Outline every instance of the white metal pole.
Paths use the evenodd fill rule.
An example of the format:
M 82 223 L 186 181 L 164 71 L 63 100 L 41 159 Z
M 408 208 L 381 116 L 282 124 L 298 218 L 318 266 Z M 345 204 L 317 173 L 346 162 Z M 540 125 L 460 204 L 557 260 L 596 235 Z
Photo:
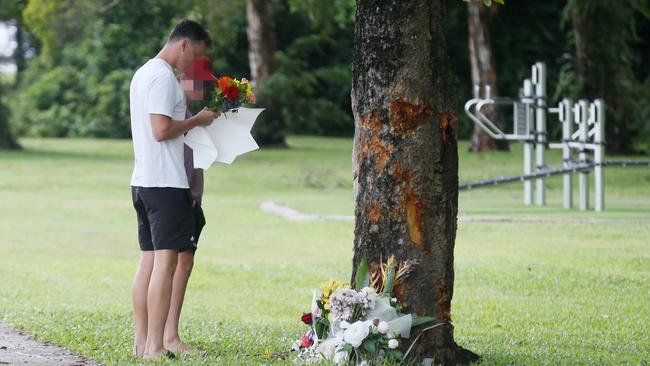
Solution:
M 529 139 L 524 141 L 523 147 L 524 157 L 524 175 L 528 175 L 532 174 L 533 168 L 533 162 L 532 158 L 533 150 L 533 142 Z M 533 201 L 533 185 L 531 180 L 524 180 L 524 203 L 527 205 L 532 205 Z M 533 127 L 532 123 L 533 119 L 531 104 L 527 103 L 524 103 L 525 110 L 526 126 L 525 130 L 527 134 L 532 135 Z M 524 79 L 523 95 L 525 99 L 532 98 L 532 84 L 530 79 Z
M 545 159 L 544 155 L 546 147 L 546 68 L 544 62 L 537 62 L 533 67 L 533 82 L 535 85 L 536 109 L 536 130 L 537 134 L 536 157 L 537 171 L 545 170 Z M 536 203 L 539 207 L 545 205 L 545 178 L 536 178 Z
M 605 107 L 603 99 L 598 99 L 593 103 L 595 108 L 595 117 L 593 115 L 595 126 L 594 142 L 596 146 L 594 152 L 594 161 L 595 165 L 594 169 L 595 191 L 595 211 L 603 211 L 605 207 L 603 166 L 604 156 L 605 115 L 604 110 Z
M 560 120 L 562 124 L 563 138 L 564 147 L 563 148 L 563 164 L 564 168 L 569 168 L 572 163 L 572 152 L 569 146 L 573 129 L 573 104 L 571 100 L 567 98 L 564 98 L 559 106 L 560 112 Z M 563 206 L 566 210 L 572 208 L 572 173 L 563 174 Z
M 587 143 L 588 133 L 588 100 L 580 100 L 577 105 L 575 118 L 579 131 L 579 138 L 581 145 L 579 152 L 579 158 L 580 164 L 587 164 L 587 157 L 585 145 Z M 589 208 L 588 196 L 589 198 L 588 187 L 588 181 L 587 177 L 588 173 L 586 170 L 579 173 L 579 207 L 581 211 L 585 211 Z

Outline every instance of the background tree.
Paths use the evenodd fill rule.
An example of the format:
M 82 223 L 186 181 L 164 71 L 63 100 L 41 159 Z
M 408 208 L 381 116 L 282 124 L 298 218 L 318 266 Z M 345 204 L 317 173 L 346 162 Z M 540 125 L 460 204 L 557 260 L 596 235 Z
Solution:
M 11 130 L 18 136 L 70 136 L 126 138 L 130 136 L 127 89 L 133 72 L 160 48 L 173 24 L 184 17 L 199 20 L 208 27 L 215 41 L 209 55 L 214 60 L 215 74 L 250 78 L 246 9 L 246 0 L 143 0 L 139 1 L 101 0 L 5 0 L 0 7 L 0 19 L 15 22 L 18 14 L 23 19 L 24 63 L 17 52 L 13 60 L 19 67 L 18 83 L 5 92 L 10 112 Z M 271 0 L 275 27 L 277 69 L 265 80 L 263 93 L 272 95 L 278 104 L 273 110 L 281 115 L 287 133 L 338 136 L 353 136 L 354 126 L 350 96 L 353 30 L 355 2 L 351 0 Z M 563 96 L 580 97 L 572 23 L 567 2 L 511 1 L 492 16 L 488 26 L 498 90 L 503 95 L 516 96 L 523 79 L 530 76 L 530 65 L 539 60 L 545 61 L 548 68 L 549 104 L 554 104 Z M 608 125 L 629 134 L 634 149 L 650 151 L 650 118 L 644 117 L 649 104 L 648 86 L 650 23 L 637 8 L 642 8 L 642 0 L 626 0 L 626 6 L 612 6 L 610 10 L 616 20 L 598 21 L 606 31 L 599 43 L 587 42 L 588 47 L 604 47 L 602 52 L 596 48 L 587 63 L 589 71 L 596 65 L 625 66 L 632 72 L 605 83 L 617 82 L 616 95 L 625 95 L 618 104 L 628 107 L 609 108 Z M 453 72 L 458 79 L 459 95 L 453 109 L 458 112 L 459 138 L 470 139 L 475 125 L 461 112 L 464 102 L 472 96 L 468 38 L 468 5 L 461 0 L 445 0 L 449 11 L 445 26 Z M 622 33 L 637 35 L 621 43 L 601 40 Z M 558 139 L 562 130 L 551 118 L 549 125 L 550 138 Z M 600 70 L 584 80 L 603 77 Z M 614 51 L 623 43 L 627 48 L 620 54 Z M 612 137 L 609 147 L 623 140 Z M 592 8 L 603 1 L 588 2 Z M 565 28 L 561 27 L 563 13 Z M 605 60 L 603 53 L 611 52 Z
M 439 364 L 466 364 L 477 359 L 476 355 L 459 347 L 454 341 L 450 310 L 454 279 L 454 248 L 457 221 L 458 185 L 457 118 L 453 110 L 455 89 L 452 85 L 444 35 L 444 5 L 442 1 L 416 0 L 405 2 L 388 2 L 376 0 L 359 0 L 357 4 L 354 37 L 352 102 L 356 125 L 355 138 L 355 168 L 358 172 L 358 191 L 356 195 L 354 248 L 352 284 L 361 258 L 366 257 L 371 267 L 378 265 L 381 256 L 395 255 L 399 259 L 417 259 L 420 265 L 404 284 L 394 289 L 398 298 L 405 306 L 405 311 L 433 317 L 444 325 L 424 333 L 409 356 L 416 360 L 432 356 Z
M 286 146 L 285 139 L 286 131 L 281 106 L 271 92 L 265 88 L 264 84 L 266 79 L 277 70 L 277 62 L 275 54 L 277 46 L 274 17 L 273 4 L 271 0 L 246 0 L 246 7 L 248 46 L 248 56 L 251 76 L 260 104 L 264 105 L 267 109 L 255 126 L 253 133 L 258 143 L 262 145 Z
M 42 52 L 44 59 L 46 59 L 50 65 L 56 64 L 62 52 L 64 45 L 76 42 L 83 38 L 85 32 L 80 32 L 88 21 L 92 16 L 94 4 L 91 0 L 29 0 L 24 8 L 23 13 L 24 20 L 30 31 L 38 37 L 42 44 Z
M 9 121 L 9 110 L 6 105 L 5 100 L 4 84 L 0 83 L 0 149 L 15 149 L 20 147 L 13 136 L 10 130 Z
M 498 96 L 498 89 L 496 71 L 494 64 L 495 63 L 492 51 L 489 27 L 490 16 L 499 9 L 495 6 L 489 7 L 481 0 L 469 0 L 467 4 L 468 34 L 469 56 L 471 67 L 471 74 L 472 88 L 475 84 L 480 86 L 480 92 L 483 94 L 486 86 L 490 87 L 492 97 Z M 508 142 L 504 140 L 495 140 L 475 124 L 472 133 L 471 140 L 470 151 L 475 152 L 502 150 L 508 150 Z M 489 107 L 485 109 L 487 117 L 499 127 L 503 129 L 503 123 L 502 118 L 497 109 Z

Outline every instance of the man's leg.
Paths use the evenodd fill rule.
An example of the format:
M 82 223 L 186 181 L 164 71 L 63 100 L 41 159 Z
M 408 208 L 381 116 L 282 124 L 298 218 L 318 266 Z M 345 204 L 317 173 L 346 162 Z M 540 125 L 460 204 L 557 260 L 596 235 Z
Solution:
M 138 269 L 135 276 L 132 289 L 132 297 L 134 320 L 134 355 L 140 358 L 144 354 L 147 336 L 147 296 L 149 284 L 154 262 L 154 251 L 141 251 L 141 257 Z
M 156 358 L 166 353 L 163 343 L 163 339 L 164 329 L 170 306 L 173 277 L 178 259 L 178 251 L 175 249 L 163 249 L 154 251 L 154 263 L 150 282 L 148 292 L 147 302 L 148 306 L 148 315 L 147 340 L 144 355 L 144 359 L 151 359 Z
M 188 281 L 191 274 L 194 262 L 194 252 L 190 250 L 178 253 L 178 263 L 174 274 L 172 291 L 171 304 L 165 327 L 164 338 L 164 342 L 165 348 L 173 352 L 180 352 L 187 353 L 198 352 L 198 350 L 182 342 L 178 333 L 179 321 Z

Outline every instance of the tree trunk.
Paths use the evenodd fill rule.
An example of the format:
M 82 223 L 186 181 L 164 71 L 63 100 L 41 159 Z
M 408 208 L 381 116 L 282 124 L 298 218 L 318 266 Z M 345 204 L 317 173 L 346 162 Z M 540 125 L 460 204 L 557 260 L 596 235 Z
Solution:
M 12 135 L 11 132 L 8 120 L 9 118 L 9 111 L 5 103 L 3 98 L 3 94 L 2 85 L 0 85 L 0 150 L 5 149 L 16 149 L 20 148 L 20 146 Z
M 489 30 L 489 24 L 490 12 L 497 7 L 488 8 L 481 0 L 471 0 L 467 3 L 468 13 L 468 38 L 472 85 L 479 85 L 482 94 L 486 85 L 491 88 L 491 96 L 496 97 L 498 93 L 494 63 L 491 48 Z M 475 123 L 474 126 L 469 151 L 474 152 L 478 152 L 500 150 L 510 150 L 507 141 L 503 140 L 496 140 L 492 138 L 479 127 Z M 486 116 L 491 120 L 499 127 L 503 128 L 502 118 L 495 108 L 486 107 Z
M 265 146 L 285 146 L 285 129 L 281 106 L 273 97 L 271 91 L 265 90 L 264 81 L 277 69 L 277 62 L 275 57 L 276 47 L 276 40 L 272 0 L 246 0 L 247 23 L 248 23 L 247 31 L 249 46 L 249 63 L 251 71 L 251 76 L 258 98 L 258 104 L 268 109 L 261 116 L 253 131 L 254 136 L 259 144 Z
M 420 264 L 404 284 L 395 289 L 396 296 L 406 306 L 405 311 L 434 317 L 445 325 L 423 333 L 409 355 L 409 361 L 435 357 L 435 363 L 452 364 L 466 364 L 477 359 L 476 355 L 459 347 L 454 341 L 450 312 L 454 278 L 453 257 L 457 217 L 458 181 L 457 118 L 453 111 L 453 89 L 443 33 L 443 0 L 423 0 L 401 1 L 358 0 L 354 36 L 352 105 L 355 118 L 355 135 L 353 165 L 357 181 L 355 185 L 356 194 L 354 255 L 351 281 L 353 285 L 356 271 L 362 257 L 367 257 L 371 267 L 377 265 L 381 256 L 395 255 L 397 259 L 417 259 Z M 417 328 L 410 339 L 414 339 L 422 328 Z
M 11 149 L 16 149 L 20 148 L 20 146 L 13 137 L 10 131 L 8 123 L 5 119 L 0 119 L 0 150 Z
M 16 41 L 17 45 L 14 56 L 13 58 L 17 68 L 14 84 L 18 86 L 20 83 L 22 73 L 25 68 L 25 48 L 24 31 L 22 22 L 22 18 L 18 18 L 15 25 L 16 27 Z

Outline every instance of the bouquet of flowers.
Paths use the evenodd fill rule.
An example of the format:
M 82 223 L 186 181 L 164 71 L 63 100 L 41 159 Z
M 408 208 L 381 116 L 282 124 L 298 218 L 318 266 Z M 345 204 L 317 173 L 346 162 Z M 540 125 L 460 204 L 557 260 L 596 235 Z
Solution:
M 249 81 L 245 78 L 238 80 L 228 76 L 224 76 L 215 80 L 216 88 L 211 99 L 210 109 L 217 111 L 226 112 L 240 107 L 242 103 L 256 104 L 256 99 Z
M 299 352 L 293 362 L 297 365 L 331 361 L 335 364 L 346 364 L 352 361 L 356 365 L 380 364 L 386 361 L 401 362 L 404 356 L 399 349 L 401 338 L 409 338 L 412 327 L 432 322 L 435 318 L 401 313 L 402 306 L 393 295 L 394 286 L 400 285 L 418 263 L 413 260 L 396 261 L 394 256 L 390 256 L 386 262 L 380 259 L 379 269 L 369 270 L 366 257 L 360 262 L 355 279 L 357 289 L 352 289 L 338 281 L 332 279 L 320 285 L 320 295 L 314 291 L 310 313 L 304 314 L 301 319 L 310 328 L 301 339 L 294 343 L 292 350 Z

